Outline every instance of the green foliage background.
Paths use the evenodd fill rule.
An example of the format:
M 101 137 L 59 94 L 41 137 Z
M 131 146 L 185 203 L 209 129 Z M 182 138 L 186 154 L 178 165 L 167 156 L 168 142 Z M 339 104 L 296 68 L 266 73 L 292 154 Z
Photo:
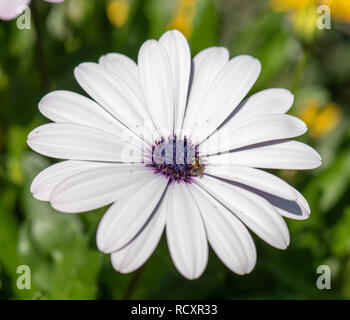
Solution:
M 129 275 L 121 275 L 113 270 L 107 256 L 98 252 L 95 242 L 96 227 L 105 209 L 77 215 L 67 215 L 56 212 L 46 203 L 35 200 L 29 192 L 30 183 L 38 172 L 53 162 L 31 151 L 26 144 L 26 137 L 31 129 L 47 121 L 39 114 L 37 105 L 44 94 L 57 88 L 81 92 L 73 76 L 73 68 L 84 61 L 97 61 L 100 56 L 109 52 L 121 52 L 136 59 L 139 46 L 149 38 L 157 38 L 165 31 L 174 9 L 172 0 L 130 0 L 131 8 L 127 21 L 122 27 L 117 28 L 108 21 L 106 11 L 106 0 L 67 0 L 66 4 L 56 5 L 34 0 L 32 30 L 18 30 L 16 21 L 0 22 L 0 293 L 0 299 L 191 299 L 350 299 L 350 127 L 349 120 L 350 78 L 350 26 L 333 21 L 331 30 L 319 31 L 314 40 L 306 41 L 294 32 L 285 14 L 272 11 L 265 1 L 199 0 L 190 41 L 192 55 L 211 45 L 222 45 L 229 48 L 231 55 L 250 54 L 260 59 L 263 71 L 252 91 L 273 87 L 284 87 L 292 90 L 297 100 L 290 113 L 297 114 L 306 98 L 319 97 L 326 102 L 334 101 L 341 107 L 342 117 L 336 128 L 320 139 L 311 139 L 307 133 L 302 139 L 317 149 L 323 157 L 323 165 L 318 170 L 288 173 L 277 172 L 286 180 L 301 191 L 309 202 L 312 210 L 310 218 L 305 221 L 287 221 L 291 231 L 291 244 L 287 250 L 281 251 L 270 247 L 255 236 L 258 253 L 257 266 L 250 275 L 239 276 L 229 271 L 211 251 L 206 273 L 198 280 L 189 281 L 181 277 L 172 264 L 164 238 L 151 258 L 140 271 Z M 317 266 L 328 264 L 332 271 L 332 290 L 318 290 L 316 286 Z M 17 290 L 17 267 L 23 264 L 29 265 L 32 272 L 32 285 L 30 290 Z

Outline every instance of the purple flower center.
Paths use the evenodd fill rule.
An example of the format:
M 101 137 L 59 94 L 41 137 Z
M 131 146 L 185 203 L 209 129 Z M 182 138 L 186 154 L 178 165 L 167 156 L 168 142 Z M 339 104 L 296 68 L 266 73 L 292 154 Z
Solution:
M 163 138 L 160 141 L 156 141 L 152 148 L 152 161 L 148 166 L 153 168 L 156 174 L 161 174 L 167 178 L 168 178 L 170 183 L 175 182 L 185 182 L 189 183 L 193 182 L 193 177 L 201 175 L 205 166 L 200 161 L 198 146 L 193 144 L 190 140 L 185 137 L 179 140 L 175 134 L 167 139 Z

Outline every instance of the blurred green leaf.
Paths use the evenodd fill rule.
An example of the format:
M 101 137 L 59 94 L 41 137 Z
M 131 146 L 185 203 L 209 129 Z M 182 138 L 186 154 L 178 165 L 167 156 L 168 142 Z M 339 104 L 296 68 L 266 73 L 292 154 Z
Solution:
M 343 196 L 349 186 L 350 182 L 350 150 L 345 150 L 340 152 L 335 160 L 329 168 L 317 179 L 318 183 L 318 186 L 322 192 L 322 196 L 319 200 L 320 204 L 320 207 L 323 212 L 326 212 L 335 205 L 338 200 Z
M 215 1 L 209 0 L 198 0 L 197 4 L 196 11 L 193 23 L 193 29 L 192 34 L 190 40 L 192 55 L 194 55 L 201 50 L 205 49 L 206 47 L 213 46 L 218 42 L 219 36 L 219 18 L 218 9 Z
M 350 231 L 349 233 L 350 227 L 350 207 L 346 207 L 342 215 L 342 219 L 335 225 L 329 230 L 330 238 L 330 244 L 335 255 L 340 257 L 344 256 L 348 256 L 350 252 Z
M 92 299 L 96 298 L 98 292 L 97 277 L 101 267 L 101 254 L 94 250 L 88 248 L 85 242 L 79 242 L 77 241 L 66 247 L 61 251 L 55 251 L 54 255 L 55 265 L 52 276 L 52 284 L 50 288 L 50 299 Z

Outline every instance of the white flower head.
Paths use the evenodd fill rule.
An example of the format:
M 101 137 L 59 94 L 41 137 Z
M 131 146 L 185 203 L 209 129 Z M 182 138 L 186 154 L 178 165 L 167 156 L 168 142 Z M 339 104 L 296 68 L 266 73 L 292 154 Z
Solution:
M 309 146 L 289 139 L 303 134 L 307 129 L 304 123 L 295 117 L 285 114 L 293 104 L 293 95 L 286 89 L 272 89 L 261 91 L 244 100 L 260 73 L 260 62 L 252 57 L 244 55 L 229 59 L 229 52 L 224 47 L 210 47 L 197 54 L 192 61 L 188 43 L 180 32 L 173 30 L 165 33 L 159 40 L 147 40 L 139 50 L 138 64 L 124 55 L 113 53 L 101 57 L 98 63 L 83 63 L 75 69 L 75 76 L 80 85 L 92 99 L 67 91 L 55 91 L 45 96 L 39 104 L 40 112 L 54 122 L 34 129 L 28 136 L 28 144 L 33 150 L 47 156 L 66 160 L 44 170 L 33 181 L 31 190 L 35 198 L 48 202 L 59 211 L 73 213 L 91 210 L 112 204 L 100 222 L 97 232 L 97 247 L 103 252 L 111 255 L 112 267 L 123 273 L 132 272 L 145 263 L 155 249 L 165 228 L 168 245 L 173 262 L 180 273 L 188 279 L 198 278 L 206 267 L 208 256 L 208 241 L 218 256 L 229 269 L 238 274 L 250 273 L 256 264 L 256 249 L 248 228 L 273 247 L 284 249 L 289 245 L 289 232 L 283 217 L 302 220 L 309 216 L 310 208 L 302 195 L 281 179 L 260 169 L 312 169 L 322 164 L 319 154 Z

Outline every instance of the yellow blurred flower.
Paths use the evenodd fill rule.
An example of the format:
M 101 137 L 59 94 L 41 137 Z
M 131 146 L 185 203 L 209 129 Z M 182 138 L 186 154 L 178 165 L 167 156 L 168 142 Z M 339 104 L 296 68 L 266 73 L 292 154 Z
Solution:
M 316 0 L 270 0 L 270 5 L 273 10 L 278 11 L 289 12 L 296 33 L 309 42 L 313 37 L 317 28 L 316 22 L 318 17 L 317 12 Z
M 314 36 L 317 29 L 317 21 L 318 17 L 317 12 L 317 8 L 316 6 L 311 4 L 304 7 L 296 11 L 294 18 L 294 28 L 296 32 L 300 35 L 306 40 L 311 40 Z
M 344 22 L 350 23 L 350 0 L 323 0 L 322 3 L 329 6 L 331 10 L 331 14 L 334 19 Z
M 112 24 L 117 27 L 122 27 L 125 23 L 128 17 L 130 9 L 130 4 L 128 0 L 113 0 L 108 2 L 107 7 L 107 15 L 110 22 Z
M 332 102 L 327 104 L 323 106 L 316 100 L 308 100 L 305 104 L 299 116 L 307 125 L 309 129 L 309 135 L 313 138 L 317 139 L 325 136 L 335 128 L 339 123 L 341 119 L 341 112 L 340 108 L 336 103 Z
M 273 10 L 278 11 L 290 12 L 294 27 L 296 32 L 306 40 L 311 40 L 313 37 L 317 29 L 317 20 L 319 16 L 316 9 L 321 5 L 326 5 L 330 8 L 331 18 L 343 22 L 350 22 L 350 0 L 269 0 L 270 6 Z
M 330 7 L 331 11 L 331 16 L 336 20 L 346 22 L 350 22 L 350 0 L 270 0 L 270 5 L 273 10 L 280 11 L 295 11 L 304 9 L 309 6 L 317 7 L 321 5 L 326 5 Z
M 176 10 L 172 18 L 167 27 L 167 29 L 177 29 L 180 31 L 188 38 L 191 36 L 193 27 L 193 22 L 196 10 L 198 0 L 177 0 Z
M 270 0 L 270 4 L 271 8 L 277 11 L 284 11 L 297 10 L 305 8 L 305 7 L 310 5 L 315 4 L 316 0 Z

